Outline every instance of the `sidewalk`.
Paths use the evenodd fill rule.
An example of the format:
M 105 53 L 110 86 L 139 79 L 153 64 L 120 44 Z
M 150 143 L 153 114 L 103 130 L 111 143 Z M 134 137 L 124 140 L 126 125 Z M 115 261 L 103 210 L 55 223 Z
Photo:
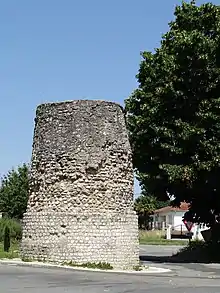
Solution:
M 72 270 L 79 271 L 84 271 L 101 272 L 108 273 L 129 274 L 139 274 L 137 275 L 144 274 L 154 274 L 171 272 L 171 270 L 166 268 L 157 267 L 145 265 L 142 266 L 140 271 L 138 270 L 127 270 L 129 271 L 123 270 L 119 270 L 115 269 L 111 270 L 107 270 L 88 268 L 80 267 L 76 267 L 65 265 L 56 264 L 41 262 L 34 261 L 28 262 L 24 262 L 20 259 L 1 259 L 0 261 L 0 265 L 2 264 L 8 265 L 19 266 L 34 267 L 55 268 Z

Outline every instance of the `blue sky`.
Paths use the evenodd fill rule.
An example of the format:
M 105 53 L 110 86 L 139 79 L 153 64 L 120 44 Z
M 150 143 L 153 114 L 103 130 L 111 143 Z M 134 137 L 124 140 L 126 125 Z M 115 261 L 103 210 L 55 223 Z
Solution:
M 135 76 L 138 70 L 140 61 L 140 51 L 147 50 L 152 50 L 159 45 L 162 33 L 168 31 L 168 22 L 173 19 L 174 6 L 182 2 L 177 0 L 156 0 L 152 1 L 142 0 L 45 0 L 8 0 L 0 2 L 0 35 L 1 39 L 0 54 L 0 173 L 1 176 L 14 166 L 30 161 L 35 113 L 36 106 L 40 103 L 76 99 L 101 99 L 115 101 L 123 105 L 123 101 L 137 86 Z M 135 193 L 139 192 L 136 185 Z M 205 1 L 198 1 L 199 5 Z M 212 2 L 217 4 L 218 0 Z

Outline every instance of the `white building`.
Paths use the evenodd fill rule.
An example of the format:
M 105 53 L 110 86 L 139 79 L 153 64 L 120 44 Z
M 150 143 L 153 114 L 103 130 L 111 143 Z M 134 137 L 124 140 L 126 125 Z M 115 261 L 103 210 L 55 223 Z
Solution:
M 183 221 L 184 214 L 188 211 L 189 207 L 189 205 L 188 204 L 183 202 L 184 203 L 181 203 L 180 207 L 176 207 L 168 206 L 154 211 L 154 214 L 152 215 L 152 219 L 154 223 L 159 223 L 161 227 L 162 222 L 164 227 L 168 227 L 168 225 L 171 225 L 173 233 L 176 233 L 180 235 L 182 234 L 186 234 L 188 231 Z M 193 238 L 202 239 L 201 231 L 208 229 L 205 225 L 200 226 L 202 225 L 193 224 L 191 231 L 193 234 Z
M 188 209 L 188 204 L 184 203 L 181 203 L 180 207 L 174 207 L 170 206 L 164 207 L 160 209 L 154 211 L 153 220 L 153 222 L 163 223 L 164 222 L 166 227 L 169 225 L 171 225 L 174 230 L 179 231 L 184 230 L 182 231 L 187 231 L 187 230 L 183 222 L 183 217 L 186 211 L 187 213 Z

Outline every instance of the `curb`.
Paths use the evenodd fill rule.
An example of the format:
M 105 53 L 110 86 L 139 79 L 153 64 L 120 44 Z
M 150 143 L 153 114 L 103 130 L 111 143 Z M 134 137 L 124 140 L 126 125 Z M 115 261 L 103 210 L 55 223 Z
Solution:
M 129 271 L 113 269 L 114 270 L 106 270 L 89 268 L 77 267 L 73 267 L 65 265 L 46 263 L 38 262 L 32 261 L 34 262 L 24 262 L 18 259 L 15 260 L 1 259 L 0 264 L 13 266 L 24 267 L 48 268 L 59 269 L 63 269 L 75 271 L 97 272 L 102 273 L 107 273 L 126 274 L 143 275 L 152 274 L 167 273 L 172 271 L 169 269 L 155 267 L 147 266 L 146 265 L 145 270 L 135 271 L 137 270 L 127 270 Z

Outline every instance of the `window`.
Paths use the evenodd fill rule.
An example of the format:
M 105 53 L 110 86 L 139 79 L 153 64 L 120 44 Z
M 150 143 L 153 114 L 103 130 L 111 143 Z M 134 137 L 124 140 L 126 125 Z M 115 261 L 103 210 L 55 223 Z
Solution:
M 173 225 L 173 219 L 172 215 L 169 214 L 168 217 L 168 223 L 169 225 Z

